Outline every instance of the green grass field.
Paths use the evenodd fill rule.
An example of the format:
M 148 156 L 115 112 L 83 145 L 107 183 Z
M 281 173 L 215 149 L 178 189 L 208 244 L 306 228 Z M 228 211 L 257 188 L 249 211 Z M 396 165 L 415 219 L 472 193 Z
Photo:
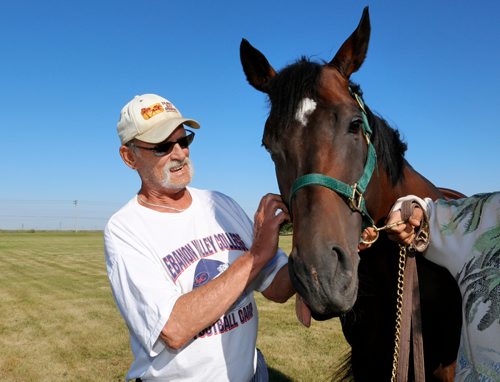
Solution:
M 114 304 L 106 275 L 104 260 L 102 232 L 0 232 L 0 381 L 123 381 L 131 360 L 126 327 Z M 337 319 L 314 323 L 310 329 L 303 328 L 295 318 L 293 298 L 285 304 L 270 303 L 258 293 L 257 298 L 260 315 L 258 346 L 263 352 L 269 365 L 271 381 L 329 381 L 333 365 L 348 350 Z M 280 245 L 289 253 L 291 237 L 282 237 Z

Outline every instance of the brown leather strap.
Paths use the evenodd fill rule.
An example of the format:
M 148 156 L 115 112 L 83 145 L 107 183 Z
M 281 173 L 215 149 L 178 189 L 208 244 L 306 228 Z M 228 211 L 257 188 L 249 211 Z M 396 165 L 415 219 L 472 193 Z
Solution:
M 408 372 L 410 348 L 411 326 L 412 303 L 411 303 L 413 296 L 413 279 L 414 273 L 413 269 L 415 265 L 411 258 L 407 257 L 405 266 L 404 275 L 403 304 L 401 318 L 401 324 L 399 346 L 398 364 L 397 373 L 397 382 L 407 382 L 408 378 Z
M 403 293 L 403 304 L 401 322 L 401 330 L 399 346 L 399 351 L 397 377 L 397 382 L 408 382 L 408 377 L 410 346 L 410 340 L 413 339 L 413 361 L 415 377 L 415 382 L 425 382 L 425 370 L 423 360 L 423 347 L 420 305 L 420 299 L 418 278 L 415 255 L 414 253 L 409 253 L 406 262 L 404 274 L 405 283 Z
M 401 220 L 406 221 L 411 217 L 415 204 L 410 200 L 405 200 L 401 205 Z
M 427 248 L 429 244 L 429 227 L 425 215 L 423 219 L 415 233 L 415 237 L 413 241 L 410 246 L 411 249 L 418 252 L 424 252 Z M 422 208 L 419 204 L 413 201 L 409 200 L 405 200 L 401 205 L 401 220 L 406 221 L 411 217 L 414 209 L 417 208 Z
M 424 360 L 423 341 L 422 330 L 421 311 L 420 304 L 419 281 L 416 265 L 415 263 L 415 268 L 413 280 L 413 285 L 412 322 L 413 351 L 414 368 L 415 378 L 415 382 L 425 382 L 425 367 Z

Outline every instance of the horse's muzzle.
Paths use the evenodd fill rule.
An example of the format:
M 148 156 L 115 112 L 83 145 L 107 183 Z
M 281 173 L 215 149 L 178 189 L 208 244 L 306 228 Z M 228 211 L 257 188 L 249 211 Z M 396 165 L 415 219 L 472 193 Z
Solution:
M 349 254 L 337 246 L 332 245 L 322 252 L 312 250 L 305 253 L 297 247 L 293 249 L 289 259 L 289 269 L 291 280 L 295 289 L 308 305 L 315 320 L 323 320 L 339 316 L 352 308 L 356 300 L 358 284 L 357 273 L 357 267 L 359 263 L 359 257 L 357 253 Z

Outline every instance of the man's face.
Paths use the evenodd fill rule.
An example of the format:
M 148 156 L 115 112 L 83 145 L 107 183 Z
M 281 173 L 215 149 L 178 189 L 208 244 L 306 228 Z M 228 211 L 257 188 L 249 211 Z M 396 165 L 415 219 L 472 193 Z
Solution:
M 171 191 L 179 191 L 185 188 L 191 181 L 194 173 L 193 166 L 189 157 L 189 147 L 183 148 L 178 144 L 175 144 L 170 152 L 163 156 L 155 156 L 154 151 L 142 149 L 136 146 L 151 148 L 157 145 L 144 142 L 138 141 L 134 149 L 136 158 L 136 167 L 144 183 L 148 186 L 155 189 L 159 188 Z M 163 143 L 168 142 L 174 142 L 186 135 L 185 129 L 180 125 Z

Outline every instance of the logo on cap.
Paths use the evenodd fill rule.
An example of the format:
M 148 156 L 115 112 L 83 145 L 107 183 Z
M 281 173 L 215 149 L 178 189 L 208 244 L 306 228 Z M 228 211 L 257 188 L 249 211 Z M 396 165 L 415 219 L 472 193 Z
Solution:
M 178 113 L 177 109 L 175 107 L 172 103 L 168 102 L 160 102 L 147 107 L 141 109 L 141 114 L 144 119 L 144 120 L 148 120 L 154 116 L 160 113 L 165 112 L 173 112 Z
M 161 103 L 157 103 L 153 105 L 145 108 L 141 108 L 141 114 L 144 119 L 147 120 L 160 113 L 165 111 L 163 105 L 162 107 Z

